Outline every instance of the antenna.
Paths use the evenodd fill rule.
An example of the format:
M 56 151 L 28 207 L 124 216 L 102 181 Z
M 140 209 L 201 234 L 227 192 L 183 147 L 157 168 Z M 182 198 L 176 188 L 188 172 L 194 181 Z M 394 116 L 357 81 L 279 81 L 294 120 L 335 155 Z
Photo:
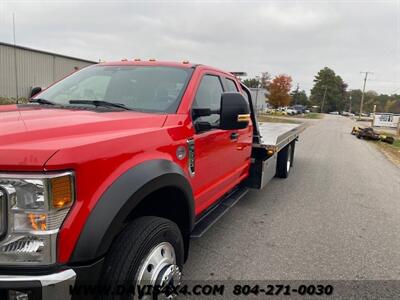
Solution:
M 14 52 L 14 60 L 15 76 L 16 94 L 17 104 L 18 102 L 19 97 L 18 86 L 18 81 L 17 64 L 17 60 L 16 43 L 16 38 L 15 21 L 15 13 L 13 13 L 13 34 Z

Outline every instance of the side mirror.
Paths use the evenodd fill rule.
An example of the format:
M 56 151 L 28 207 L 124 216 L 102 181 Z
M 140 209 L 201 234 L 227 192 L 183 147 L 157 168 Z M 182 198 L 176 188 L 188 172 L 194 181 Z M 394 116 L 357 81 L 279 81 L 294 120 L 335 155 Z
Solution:
M 40 87 L 34 87 L 31 89 L 30 98 L 31 98 L 33 97 L 42 91 L 42 88 Z
M 205 108 L 195 108 L 193 109 L 192 110 L 192 114 L 193 120 L 194 120 L 200 117 L 206 116 L 210 116 L 212 113 L 211 109 Z
M 242 94 L 238 93 L 223 93 L 221 99 L 220 122 L 220 128 L 226 130 L 244 129 L 248 126 L 250 119 L 250 111 L 248 103 L 245 99 Z
M 211 124 L 208 122 L 196 122 L 195 125 L 196 132 L 200 132 L 207 131 L 211 130 L 212 128 Z

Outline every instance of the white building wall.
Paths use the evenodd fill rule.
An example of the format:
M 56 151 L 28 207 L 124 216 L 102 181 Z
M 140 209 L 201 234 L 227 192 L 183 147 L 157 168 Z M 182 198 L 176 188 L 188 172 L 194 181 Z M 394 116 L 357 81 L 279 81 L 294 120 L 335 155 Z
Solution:
M 253 102 L 253 105 L 255 108 L 256 106 L 258 111 L 263 110 L 265 110 L 268 106 L 266 95 L 267 93 L 266 89 L 260 88 L 251 88 L 248 90 L 250 90 Z

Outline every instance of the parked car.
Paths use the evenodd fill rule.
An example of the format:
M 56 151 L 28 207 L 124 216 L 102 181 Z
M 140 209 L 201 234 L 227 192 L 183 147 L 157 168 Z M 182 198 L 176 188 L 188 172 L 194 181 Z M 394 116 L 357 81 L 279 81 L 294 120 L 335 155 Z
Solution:
M 267 108 L 266 111 L 266 113 L 273 114 L 276 112 L 276 109 L 272 108 Z
M 303 105 L 296 105 L 292 106 L 292 109 L 295 109 L 299 114 L 304 113 L 305 113 L 306 109 L 307 108 Z
M 280 107 L 275 110 L 275 111 L 277 114 L 284 115 L 288 115 L 287 108 L 288 107 Z
M 298 111 L 292 108 L 286 108 L 286 113 L 289 115 L 294 115 L 298 114 Z
M 339 115 L 339 112 L 337 111 L 331 111 L 333 112 L 329 112 L 329 114 L 334 115 Z
M 353 117 L 355 116 L 353 113 L 344 111 L 341 113 L 342 116 Z

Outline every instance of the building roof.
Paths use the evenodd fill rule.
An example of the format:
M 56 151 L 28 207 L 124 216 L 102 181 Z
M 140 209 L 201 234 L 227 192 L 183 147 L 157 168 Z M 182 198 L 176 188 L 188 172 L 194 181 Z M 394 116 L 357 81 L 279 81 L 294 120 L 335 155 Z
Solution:
M 0 42 L 0 46 L 6 46 L 11 47 L 23 50 L 31 51 L 33 52 L 45 54 L 61 57 L 69 59 L 77 60 L 79 61 L 91 63 L 95 64 L 99 62 L 95 61 L 93 61 L 85 59 L 75 57 L 46 51 L 35 49 L 23 46 L 10 44 L 8 43 Z

